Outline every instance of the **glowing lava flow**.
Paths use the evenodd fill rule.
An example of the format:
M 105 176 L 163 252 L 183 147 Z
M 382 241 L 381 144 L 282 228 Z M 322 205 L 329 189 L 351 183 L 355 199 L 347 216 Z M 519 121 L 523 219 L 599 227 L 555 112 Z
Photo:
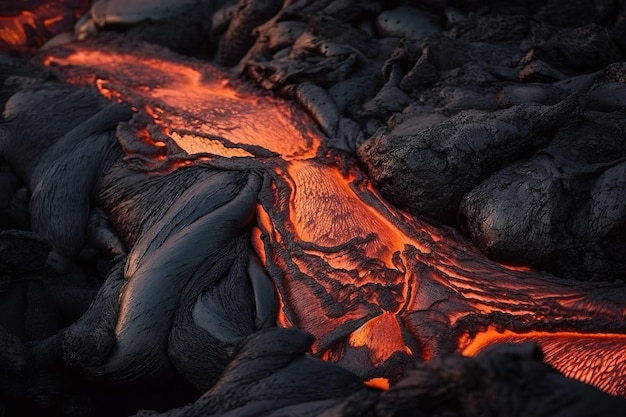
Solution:
M 306 115 L 292 105 L 242 85 L 235 88 L 226 83 L 227 76 L 208 64 L 175 56 L 161 50 L 142 49 L 142 55 L 130 53 L 129 48 L 98 45 L 68 47 L 44 60 L 74 83 L 95 83 L 105 94 L 147 111 L 166 138 L 161 142 L 169 148 L 163 155 L 223 169 L 254 169 L 265 173 L 265 184 L 259 196 L 257 228 L 253 232 L 253 245 L 278 289 L 282 307 L 277 321 L 283 326 L 297 326 L 317 336 L 313 353 L 347 368 L 381 386 L 379 377 L 398 378 L 411 360 L 459 350 L 473 355 L 486 345 L 504 340 L 536 340 L 541 343 L 550 362 L 568 375 L 593 383 L 611 393 L 626 395 L 623 364 L 626 360 L 625 289 L 617 284 L 603 284 L 602 290 L 591 284 L 561 280 L 547 274 L 507 267 L 488 260 L 453 230 L 436 228 L 402 213 L 384 202 L 350 155 L 329 149 Z M 593 352 L 606 359 L 591 375 L 577 359 Z M 609 331 L 623 334 L 602 334 Z
M 123 100 L 138 108 L 146 108 L 153 118 L 176 142 L 182 149 L 189 149 L 196 153 L 223 152 L 215 155 L 227 157 L 254 154 L 268 155 L 268 150 L 286 159 L 295 157 L 314 156 L 319 145 L 319 139 L 311 133 L 299 119 L 295 118 L 289 106 L 273 97 L 239 93 L 236 88 L 229 86 L 227 75 L 196 61 L 183 65 L 153 57 L 144 57 L 128 53 L 108 53 L 98 50 L 78 50 L 65 57 L 50 57 L 45 60 L 46 65 L 72 66 L 96 69 L 98 74 L 105 72 L 112 75 L 104 80 L 102 76 L 82 73 L 69 78 L 70 82 L 83 83 L 90 77 L 105 97 Z M 225 146 L 218 150 L 208 147 L 201 149 L 198 145 L 198 138 L 216 140 Z M 134 83 L 131 87 L 122 81 L 130 77 Z M 226 149 L 234 149 L 233 154 Z
M 1 7 L 2 11 L 0 18 L 0 50 L 21 53 L 33 53 L 43 44 L 54 35 L 72 30 L 77 18 L 89 10 L 90 2 L 85 0 L 54 0 L 50 1 L 22 0 L 13 2 L 3 2 Z
M 540 346 L 547 362 L 555 364 L 563 373 L 596 386 L 607 392 L 620 393 L 622 389 L 618 378 L 612 380 L 601 376 L 609 371 L 621 376 L 622 382 L 626 373 L 626 363 L 624 359 L 623 348 L 626 343 L 626 335 L 591 333 L 532 331 L 521 334 L 515 333 L 509 330 L 498 331 L 494 326 L 489 326 L 485 331 L 478 334 L 462 351 L 464 355 L 473 356 L 479 353 L 486 347 L 496 342 L 509 343 L 518 343 L 528 340 L 532 340 Z M 576 361 L 564 361 L 562 357 L 576 357 Z

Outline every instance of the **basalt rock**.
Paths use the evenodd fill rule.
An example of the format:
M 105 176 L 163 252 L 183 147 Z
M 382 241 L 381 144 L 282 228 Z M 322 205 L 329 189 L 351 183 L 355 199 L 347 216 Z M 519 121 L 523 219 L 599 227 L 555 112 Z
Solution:
M 3 315 L 3 393 L 11 410 L 33 410 L 67 415 L 132 414 L 142 407 L 168 411 L 164 415 L 469 415 L 619 415 L 624 401 L 562 376 L 543 363 L 534 344 L 483 350 L 494 343 L 536 341 L 557 369 L 624 397 L 624 283 L 624 243 L 623 67 L 619 39 L 620 7 L 599 2 L 594 16 L 557 15 L 562 2 L 499 2 L 486 6 L 470 1 L 446 9 L 446 2 L 432 1 L 397 8 L 397 3 L 305 0 L 285 3 L 244 1 L 211 3 L 200 37 L 213 25 L 208 51 L 217 46 L 221 63 L 238 64 L 232 73 L 136 40 L 167 27 L 167 19 L 137 23 L 131 13 L 120 21 L 128 35 L 103 34 L 82 43 L 52 43 L 34 62 L 51 68 L 15 82 L 15 65 L 8 65 L 0 100 L 16 92 L 5 107 L 0 134 L 0 154 L 7 165 L 0 210 L 27 214 L 42 238 L 18 236 L 38 262 L 31 268 L 11 268 L 0 307 L 13 314 Z M 379 196 L 377 187 L 394 203 L 427 217 L 455 223 L 455 211 L 461 206 L 460 224 L 485 252 L 508 265 L 488 260 L 452 228 L 435 226 L 397 209 Z M 563 279 L 518 265 L 533 265 L 572 278 L 595 279 L 595 283 Z M 392 381 L 386 393 L 363 386 L 381 384 L 380 376 Z M 412 199 L 409 192 L 417 181 L 429 192 Z M 235 73 L 252 79 L 264 92 L 233 78 Z M 428 31 L 413 25 L 429 15 Z M 80 88 L 50 80 L 53 73 Z M 583 43 L 582 62 L 576 62 L 577 43 Z M 186 45 L 183 31 L 169 39 Z M 268 89 L 300 104 L 280 100 Z M 54 252 L 43 261 L 48 243 Z M 532 16 L 549 23 L 530 24 Z
M 564 69 L 572 71 L 591 71 L 601 69 L 610 64 L 623 61 L 623 56 L 610 38 L 607 29 L 595 24 L 572 29 L 562 29 L 554 31 L 544 26 L 534 27 L 533 38 L 534 45 L 529 52 L 529 58 L 542 60 Z
M 58 253 L 64 256 L 75 256 L 82 248 L 89 212 L 90 194 L 96 182 L 117 156 L 119 151 L 111 131 L 119 122 L 130 117 L 130 110 L 125 106 L 108 103 L 94 93 L 75 91 L 69 94 L 66 86 L 52 83 L 44 86 L 40 86 L 34 91 L 24 91 L 15 95 L 6 103 L 3 121 L 8 133 L 2 140 L 3 155 L 28 186 L 30 193 L 30 215 L 33 229 L 49 242 Z M 40 126 L 43 120 L 48 120 L 46 114 L 57 119 L 43 130 Z M 69 167 L 78 165 L 84 168 L 74 177 Z M 55 109 L 74 117 L 60 119 Z M 10 129 L 12 125 L 19 125 L 19 129 Z
M 548 142 L 553 130 L 567 117 L 576 111 L 578 101 L 573 97 L 553 106 L 542 106 L 534 104 L 525 104 L 494 112 L 464 111 L 438 124 L 429 126 L 423 130 L 405 134 L 406 124 L 399 124 L 399 134 L 395 134 L 393 125 L 387 130 L 381 130 L 371 138 L 360 143 L 357 149 L 358 156 L 367 163 L 368 171 L 382 193 L 396 204 L 414 214 L 433 218 L 441 221 L 454 222 L 458 206 L 464 194 L 476 186 L 497 168 L 513 161 L 523 154 L 530 154 Z
M 231 66 L 238 63 L 254 43 L 255 39 L 254 29 L 264 23 L 277 13 L 281 7 L 281 1 L 277 0 L 264 0 L 258 1 L 240 0 L 235 7 L 233 15 L 227 30 L 221 39 L 216 56 L 217 63 L 224 65 Z
M 487 254 L 504 262 L 513 262 L 517 259 L 539 268 L 564 272 L 569 276 L 585 279 L 601 279 L 607 276 L 621 277 L 626 271 L 620 253 L 624 253 L 624 244 L 615 238 L 623 232 L 626 219 L 623 201 L 624 189 L 624 164 L 623 115 L 621 111 L 613 113 L 588 112 L 583 115 L 583 119 L 573 123 L 559 131 L 552 143 L 529 161 L 512 165 L 494 174 L 464 196 L 460 211 L 464 225 L 469 233 Z
M 387 392 L 366 388 L 358 383 L 358 378 L 343 369 L 304 355 L 310 341 L 306 334 L 285 330 L 274 329 L 259 332 L 246 339 L 225 371 L 214 387 L 192 404 L 163 413 L 141 411 L 135 417 L 177 417 L 258 415 L 273 416 L 286 415 L 333 417 L 349 417 L 356 416 L 389 417 L 402 415 L 427 416 L 498 416 L 527 417 L 560 415 L 565 416 L 620 416 L 625 401 L 604 394 L 584 384 L 563 377 L 542 361 L 541 351 L 533 344 L 503 345 L 482 353 L 475 359 L 458 356 L 435 358 L 427 363 L 411 367 L 402 379 L 392 384 Z
M 211 31 L 211 17 L 214 10 L 221 2 L 197 2 L 189 0 L 180 1 L 162 0 L 155 0 L 148 2 L 108 0 L 100 0 L 93 2 L 89 13 L 83 15 L 76 23 L 74 30 L 74 36 L 65 36 L 52 39 L 45 47 L 49 47 L 69 41 L 74 37 L 80 40 L 95 36 L 104 31 L 124 28 L 130 36 L 138 40 L 146 40 L 169 48 L 188 55 L 201 56 L 205 55 L 212 49 L 212 45 L 208 38 Z
M 49 244 L 37 234 L 32 232 L 14 230 L 0 231 L 0 273 L 3 283 L 7 278 L 28 276 L 30 274 L 39 272 L 44 269 L 49 252 L 51 248 Z

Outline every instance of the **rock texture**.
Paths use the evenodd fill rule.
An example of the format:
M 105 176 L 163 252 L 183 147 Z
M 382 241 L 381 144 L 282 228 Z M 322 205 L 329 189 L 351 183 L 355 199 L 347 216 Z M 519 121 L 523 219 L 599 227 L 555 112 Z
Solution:
M 612 379 L 602 388 L 624 394 L 623 372 L 626 253 L 626 109 L 626 5 L 611 1 L 429 1 L 409 2 L 302 0 L 278 2 L 272 0 L 119 2 L 101 0 L 77 23 L 74 34 L 60 35 L 45 46 L 65 57 L 95 37 L 125 55 L 145 58 L 153 72 L 125 87 L 130 66 L 105 60 L 115 71 L 75 66 L 66 81 L 88 80 L 101 90 L 71 87 L 35 61 L 0 54 L 0 306 L 0 416 L 37 415 L 96 416 L 137 415 L 188 416 L 400 416 L 553 416 L 622 416 L 624 400 L 567 377 L 547 365 L 535 344 L 501 345 L 470 358 L 452 354 L 464 337 L 470 339 L 495 327 L 523 332 L 554 331 L 611 333 L 615 341 L 574 345 L 592 354 L 573 365 L 585 370 L 599 356 Z M 296 102 L 310 114 L 318 126 L 294 117 L 281 125 L 251 124 L 258 131 L 306 132 L 301 148 L 293 134 L 281 142 L 297 150 L 286 155 L 257 143 L 237 146 L 235 120 L 205 126 L 193 113 L 207 105 L 216 120 L 228 110 L 195 93 L 217 75 L 196 58 L 226 66 L 229 76 L 249 80 L 274 95 Z M 41 26 L 49 15 L 32 9 L 34 30 L 25 30 L 25 48 L 2 45 L 3 53 L 29 53 L 55 30 Z M 184 134 L 214 146 L 187 153 L 164 128 L 165 110 L 185 123 Z M 167 94 L 188 93 L 184 107 L 149 106 L 141 94 L 155 91 Z M 488 256 L 509 266 L 488 261 L 453 230 L 420 223 L 411 216 L 459 228 Z M 394 379 L 386 392 L 367 387 L 362 380 L 382 373 Z M 393 334 L 400 343 L 379 358 L 374 354 Z M 341 220 L 353 226 L 354 236 L 337 238 Z M 341 187 L 334 180 L 341 179 L 352 197 L 333 204 Z M 313 156 L 313 133 L 318 128 L 327 136 Z M 372 206 L 382 215 L 361 216 L 358 204 Z M 284 326 L 295 324 L 317 335 L 274 327 L 277 321 Z M 138 41 L 149 41 L 197 59 L 186 58 Z M 395 241 L 374 234 L 391 224 Z M 133 103 L 117 104 L 122 95 L 140 97 Z M 556 273 L 559 277 L 514 266 L 530 266 Z M 2 22 L 24 17 L 12 8 Z M 411 214 L 401 213 L 379 198 L 378 191 L 391 203 Z M 234 97 L 242 98 L 253 89 L 244 85 Z M 297 210 L 291 207 L 298 198 L 310 202 Z M 241 152 L 223 158 L 215 149 Z M 263 110 L 261 98 L 247 113 Z M 344 257 L 364 273 L 343 266 Z M 278 114 L 290 114 L 277 99 Z M 309 243 L 297 233 L 317 237 Z M 164 76 L 162 62 L 173 64 Z

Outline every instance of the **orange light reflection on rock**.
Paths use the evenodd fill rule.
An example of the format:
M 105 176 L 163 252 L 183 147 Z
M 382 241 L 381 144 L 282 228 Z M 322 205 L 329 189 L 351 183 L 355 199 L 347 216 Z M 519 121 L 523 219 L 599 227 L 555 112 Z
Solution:
M 471 339 L 467 334 L 461 341 L 461 353 L 466 356 L 475 356 L 488 347 L 496 343 L 519 343 L 532 341 L 538 344 L 545 356 L 545 361 L 567 376 L 593 385 L 613 395 L 620 395 L 626 388 L 626 334 L 590 333 L 560 331 L 552 332 L 542 331 L 516 332 L 509 330 L 499 330 L 493 326 L 488 326 L 486 330 L 478 333 Z
M 263 265 L 267 265 L 266 251 L 264 250 L 263 233 L 271 230 L 271 222 L 266 212 L 258 204 L 257 215 L 258 222 L 264 226 L 262 230 L 260 227 L 253 227 L 251 233 L 251 239 L 252 245 L 259 259 Z M 279 326 L 286 328 L 294 327 L 293 325 L 285 313 L 285 305 L 282 292 L 278 292 L 279 306 L 277 313 L 276 321 Z
M 502 264 L 505 268 L 516 271 L 527 272 L 532 270 L 532 269 L 526 266 L 510 265 L 506 264 Z

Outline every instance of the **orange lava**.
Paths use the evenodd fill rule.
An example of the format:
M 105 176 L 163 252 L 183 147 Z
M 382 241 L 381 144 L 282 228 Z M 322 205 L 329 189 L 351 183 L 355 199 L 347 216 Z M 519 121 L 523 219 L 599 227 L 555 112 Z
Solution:
M 62 32 L 69 32 L 73 30 L 73 26 L 79 16 L 86 12 L 91 4 L 88 0 L 54 0 L 50 1 L 34 0 L 22 0 L 10 5 L 3 5 L 3 16 L 0 16 L 0 52 L 23 53 L 29 54 L 34 52 L 42 45 L 53 36 Z
M 592 313 L 595 321 L 624 333 L 625 304 L 595 295 L 595 285 L 567 281 L 524 268 L 499 265 L 485 258 L 477 249 L 451 229 L 434 227 L 392 207 L 382 199 L 352 157 L 332 150 L 305 113 L 293 105 L 243 85 L 231 85 L 226 74 L 208 64 L 168 54 L 161 50 L 143 55 L 96 45 L 94 50 L 87 46 L 69 46 L 63 53 L 47 56 L 44 61 L 76 84 L 95 83 L 106 97 L 122 100 L 147 113 L 164 134 L 184 152 L 175 156 L 188 163 L 205 154 L 204 165 L 221 169 L 256 169 L 266 174 L 257 209 L 257 225 L 252 232 L 252 245 L 277 287 L 281 304 L 278 325 L 302 328 L 316 336 L 313 353 L 346 367 L 384 388 L 380 378 L 397 378 L 410 361 L 460 349 L 470 355 L 488 343 L 512 339 L 510 334 L 487 331 L 470 338 L 467 328 L 493 322 L 528 330 L 515 335 L 515 340 L 546 340 L 546 334 L 533 332 L 533 325 L 566 323 L 569 329 L 588 325 Z M 559 365 L 568 375 L 581 376 L 576 357 L 586 352 L 562 349 L 547 358 L 555 364 L 571 363 L 572 369 Z M 589 336 L 569 331 L 550 335 L 575 345 Z M 147 140 L 138 132 L 138 141 Z M 582 380 L 595 381 L 594 376 Z
M 386 378 L 372 378 L 372 379 L 364 381 L 364 384 L 372 388 L 373 388 L 381 390 L 388 390 L 389 388 L 389 380 Z
M 609 333 L 588 333 L 557 331 L 553 332 L 541 331 L 533 331 L 518 333 L 508 330 L 499 330 L 490 325 L 485 331 L 480 332 L 465 345 L 461 347 L 461 354 L 468 356 L 475 356 L 486 348 L 496 343 L 519 343 L 527 341 L 532 341 L 538 344 L 541 348 L 546 361 L 565 375 L 596 386 L 613 395 L 621 395 L 626 389 L 626 335 Z M 572 357 L 576 357 L 576 361 L 571 361 Z
M 404 352 L 410 355 L 413 354 L 405 344 L 402 337 L 402 331 L 394 314 L 390 312 L 384 312 L 381 315 L 372 319 L 349 335 L 348 342 L 352 347 L 366 347 L 370 352 L 370 359 L 375 366 L 381 366 L 390 357 L 397 352 Z
M 18 15 L 9 17 L 0 17 L 0 40 L 7 45 L 15 48 L 28 46 L 29 38 L 27 34 L 27 30 L 35 32 L 42 32 L 43 30 L 39 21 L 35 15 L 28 11 L 21 11 Z
M 430 252 L 429 248 L 412 239 L 395 226 L 376 209 L 364 203 L 353 188 L 356 178 L 350 174 L 344 175 L 334 166 L 320 165 L 311 160 L 291 162 L 288 166 L 287 173 L 292 181 L 295 189 L 290 206 L 290 219 L 294 227 L 297 239 L 304 242 L 313 242 L 319 245 L 330 247 L 345 244 L 347 240 L 355 236 L 365 237 L 374 232 L 373 239 L 364 245 L 366 255 L 370 258 L 383 260 L 389 267 L 393 267 L 392 259 L 395 252 L 402 249 L 406 243 L 412 243 L 424 252 Z M 355 269 L 358 265 L 350 264 L 347 259 L 329 258 L 328 262 L 333 263 L 335 268 Z
M 161 102 L 161 111 L 157 123 L 167 127 L 172 138 L 184 149 L 197 153 L 215 153 L 220 157 L 247 156 L 255 153 L 247 146 L 260 147 L 287 158 L 314 156 L 319 146 L 319 138 L 303 127 L 301 120 L 293 118 L 294 108 L 285 102 L 268 95 L 242 95 L 233 87 L 229 85 L 227 76 L 214 68 L 201 67 L 197 62 L 197 68 L 160 59 L 143 57 L 128 53 L 105 52 L 98 50 L 77 50 L 64 57 L 49 56 L 44 63 L 50 66 L 74 66 L 100 73 L 107 72 L 114 76 L 106 83 L 99 82 L 98 86 L 105 97 L 109 97 L 114 89 L 121 99 L 139 108 L 145 100 Z M 224 145 L 220 148 L 212 147 L 201 149 L 197 144 L 196 136 L 213 137 Z M 125 78 L 133 78 L 134 84 L 129 88 L 118 83 Z M 76 80 L 69 79 L 81 84 L 86 78 L 84 73 Z M 240 150 L 232 151 L 239 144 Z M 175 112 L 164 111 L 175 108 Z

